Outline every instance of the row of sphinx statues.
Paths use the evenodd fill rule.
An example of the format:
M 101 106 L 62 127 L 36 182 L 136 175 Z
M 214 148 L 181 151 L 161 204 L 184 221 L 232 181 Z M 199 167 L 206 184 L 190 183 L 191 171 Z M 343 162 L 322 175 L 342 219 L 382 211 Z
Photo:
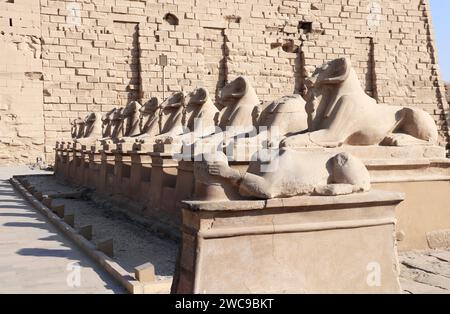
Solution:
M 432 145 L 438 142 L 438 131 L 434 120 L 428 113 L 420 109 L 406 106 L 391 106 L 379 103 L 365 93 L 348 58 L 339 58 L 326 63 L 317 69 L 306 81 L 307 92 L 305 99 L 299 95 L 290 95 L 266 104 L 261 103 L 254 89 L 246 77 L 240 76 L 225 86 L 219 96 L 220 109 L 213 103 L 206 89 L 198 88 L 188 94 L 181 92 L 175 93 L 161 103 L 155 98 L 141 106 L 138 102 L 132 102 L 124 108 L 116 108 L 100 117 L 97 113 L 91 113 L 84 119 L 78 119 L 72 122 L 72 141 L 86 147 L 97 147 L 114 144 L 124 147 L 138 147 L 142 151 L 151 151 L 154 144 L 172 144 L 179 143 L 195 145 L 220 138 L 219 142 L 222 148 L 227 145 L 223 139 L 259 137 L 263 128 L 265 133 L 276 129 L 277 138 L 266 145 L 276 150 L 276 156 L 269 161 L 257 160 L 251 164 L 247 172 L 243 174 L 231 168 L 219 147 L 215 156 L 196 163 L 195 173 L 199 186 L 199 190 L 212 191 L 207 187 L 220 181 L 232 186 L 241 196 L 265 199 L 301 195 L 342 195 L 370 189 L 369 173 L 361 161 L 347 153 L 334 154 L 326 151 L 307 150 L 311 147 L 331 148 L 346 145 L 376 145 L 387 146 Z M 205 192 L 204 198 L 211 198 L 210 192 Z

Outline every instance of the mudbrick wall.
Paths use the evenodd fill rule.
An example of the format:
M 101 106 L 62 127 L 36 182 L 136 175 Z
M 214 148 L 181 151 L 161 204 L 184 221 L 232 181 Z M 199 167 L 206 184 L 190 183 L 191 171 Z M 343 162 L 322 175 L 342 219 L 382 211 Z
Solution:
M 0 106 L 2 121 L 17 108 L 27 108 L 14 115 L 16 120 L 32 113 L 37 122 L 30 130 L 13 120 L 1 128 L 3 160 L 22 160 L 21 153 L 11 139 L 22 139 L 20 130 L 34 131 L 37 125 L 44 128 L 34 144 L 32 140 L 21 140 L 24 146 L 42 149 L 42 154 L 51 162 L 55 140 L 69 135 L 69 120 L 92 111 L 106 111 L 115 106 L 122 106 L 131 100 L 145 101 L 154 96 L 162 98 L 163 94 L 181 90 L 189 91 L 198 86 L 206 86 L 214 99 L 225 83 L 239 75 L 246 75 L 251 79 L 261 100 L 268 101 L 290 93 L 304 93 L 304 78 L 325 61 L 342 56 L 349 56 L 367 93 L 383 103 L 414 106 L 425 109 L 434 116 L 439 126 L 443 145 L 449 142 L 445 112 L 449 109 L 445 98 L 445 88 L 438 69 L 428 0 L 373 1 L 361 0 L 219 0 L 215 1 L 193 0 L 10 0 L 1 0 L 0 29 L 15 58 L 0 59 L 0 86 L 3 92 L 3 79 L 12 73 L 4 67 L 13 61 L 21 63 L 20 43 L 14 43 L 18 34 L 17 26 L 8 24 L 15 10 L 23 14 L 31 10 L 21 21 L 30 20 L 32 28 L 37 33 L 22 35 L 27 53 L 24 58 L 39 59 L 42 68 L 21 70 L 22 82 L 44 86 L 35 88 L 34 100 L 12 93 L 17 101 L 2 95 Z M 165 80 L 162 84 L 163 71 L 158 62 L 160 54 L 167 54 L 169 63 L 165 70 Z M 27 52 L 30 46 L 35 48 L 33 57 Z M 25 11 L 18 9 L 24 2 L 28 4 Z

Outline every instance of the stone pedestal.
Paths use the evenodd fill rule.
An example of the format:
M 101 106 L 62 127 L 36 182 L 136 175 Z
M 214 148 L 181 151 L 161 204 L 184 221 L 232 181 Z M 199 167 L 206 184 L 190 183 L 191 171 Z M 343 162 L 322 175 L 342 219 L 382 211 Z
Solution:
M 58 141 L 55 147 L 55 155 L 54 170 L 55 176 L 57 176 L 59 178 L 63 178 L 62 167 L 62 149 L 60 148 L 60 144 Z
M 175 204 L 178 204 L 180 201 L 192 199 L 194 193 L 195 185 L 194 171 L 193 169 L 194 165 L 194 161 L 183 161 L 185 160 L 179 162 L 178 167 L 178 172 L 176 185 L 175 192 Z M 249 162 L 235 161 L 230 161 L 229 164 L 232 168 L 241 172 L 241 173 L 245 173 L 249 166 Z
M 190 200 L 194 193 L 195 185 L 195 180 L 193 172 L 193 167 L 194 163 L 191 161 L 187 161 L 181 160 L 178 164 L 178 173 L 176 181 L 175 194 L 175 207 L 177 207 L 179 202 L 186 200 Z
M 130 188 L 130 198 L 138 201 L 139 202 L 144 202 L 150 200 L 149 194 L 150 190 L 150 185 L 152 166 L 152 157 L 146 154 L 136 153 L 130 153 L 131 161 Z
M 445 158 L 445 151 L 444 147 L 429 146 L 390 147 L 372 146 L 345 146 L 338 148 L 326 149 L 326 151 L 337 153 L 347 152 L 362 159 L 370 173 L 372 184 L 374 188 L 392 191 L 400 191 L 405 193 L 406 199 L 399 207 L 397 213 L 400 236 L 399 251 L 429 249 L 427 237 L 429 233 L 441 230 L 450 230 L 450 199 L 448 195 L 450 184 L 450 159 Z M 192 194 L 186 193 L 190 190 L 184 188 L 187 182 L 194 182 L 192 166 L 183 166 L 183 176 L 177 177 L 177 193 L 183 196 L 178 200 L 186 200 L 191 199 Z M 248 160 L 230 161 L 231 167 L 244 173 L 250 164 Z M 324 148 L 308 148 L 308 150 L 324 151 Z
M 83 150 L 82 154 L 83 158 L 82 163 L 83 161 L 82 176 L 82 185 L 88 187 L 90 186 L 89 182 L 90 178 L 89 180 L 90 173 L 89 175 L 90 167 L 90 153 L 92 153 L 88 150 Z
M 62 151 L 62 155 L 61 172 L 62 176 L 65 180 L 69 180 L 70 174 L 70 168 L 73 161 L 73 150 L 68 148 L 67 148 Z
M 400 205 L 397 212 L 399 239 L 399 251 L 420 250 L 425 250 L 430 248 L 428 241 L 429 234 L 434 233 L 445 232 L 450 229 L 450 200 L 449 196 L 450 186 L 450 159 L 423 159 L 421 160 L 398 160 L 396 164 L 392 161 L 388 163 L 381 161 L 369 161 L 367 166 L 371 173 L 373 180 L 373 187 L 388 190 L 396 190 L 405 193 L 406 197 L 405 201 Z
M 180 220 L 180 216 L 179 211 L 177 211 L 174 205 L 176 180 L 177 176 L 177 170 L 178 162 L 173 159 L 171 155 L 162 153 L 150 153 L 152 160 L 152 166 L 150 184 L 150 201 L 147 207 L 149 215 L 155 215 L 157 210 L 157 216 L 164 220 L 168 221 L 171 224 Z
M 99 189 L 100 184 L 101 154 L 97 152 L 93 152 L 92 151 L 88 152 L 89 163 L 89 167 L 87 177 L 87 182 L 88 180 L 87 186 L 94 189 Z
M 101 157 L 100 174 L 97 188 L 100 193 L 109 194 L 114 193 L 115 171 L 115 155 L 109 152 L 101 151 Z
M 198 202 L 184 202 L 182 210 L 183 220 L 181 251 L 173 291 L 177 293 L 359 293 L 400 293 L 399 274 L 395 237 L 395 208 L 403 199 L 402 193 L 374 191 L 368 193 L 334 197 L 303 197 L 262 201 Z
M 117 150 L 126 153 L 131 153 L 136 152 L 134 148 L 136 147 L 136 142 L 130 141 L 126 141 L 128 142 L 119 142 L 116 144 Z
M 130 188 L 131 166 L 131 156 L 127 154 L 116 152 L 114 156 L 115 156 L 114 169 L 114 174 L 113 185 L 110 187 L 114 194 L 126 196 L 130 197 Z
M 84 154 L 82 150 L 76 149 L 73 153 L 73 160 L 71 168 L 70 177 L 70 182 L 78 185 L 82 185 L 83 183 L 84 160 Z

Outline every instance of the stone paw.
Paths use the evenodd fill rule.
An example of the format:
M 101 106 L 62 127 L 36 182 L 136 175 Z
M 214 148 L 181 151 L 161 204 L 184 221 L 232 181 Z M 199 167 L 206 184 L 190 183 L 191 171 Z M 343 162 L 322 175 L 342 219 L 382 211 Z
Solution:
M 405 134 L 397 133 L 399 134 L 391 134 L 385 137 L 383 141 L 379 144 L 382 146 L 394 146 L 399 147 L 403 146 L 420 145 L 429 145 L 430 143 L 426 141 L 418 139 L 412 136 Z

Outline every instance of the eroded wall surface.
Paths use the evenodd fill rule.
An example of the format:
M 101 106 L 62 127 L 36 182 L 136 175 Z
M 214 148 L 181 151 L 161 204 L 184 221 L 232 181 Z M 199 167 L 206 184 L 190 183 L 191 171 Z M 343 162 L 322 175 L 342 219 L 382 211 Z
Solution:
M 40 0 L 0 0 L 0 164 L 34 163 L 38 157 L 44 158 L 44 147 L 43 94 L 43 82 L 40 33 Z

